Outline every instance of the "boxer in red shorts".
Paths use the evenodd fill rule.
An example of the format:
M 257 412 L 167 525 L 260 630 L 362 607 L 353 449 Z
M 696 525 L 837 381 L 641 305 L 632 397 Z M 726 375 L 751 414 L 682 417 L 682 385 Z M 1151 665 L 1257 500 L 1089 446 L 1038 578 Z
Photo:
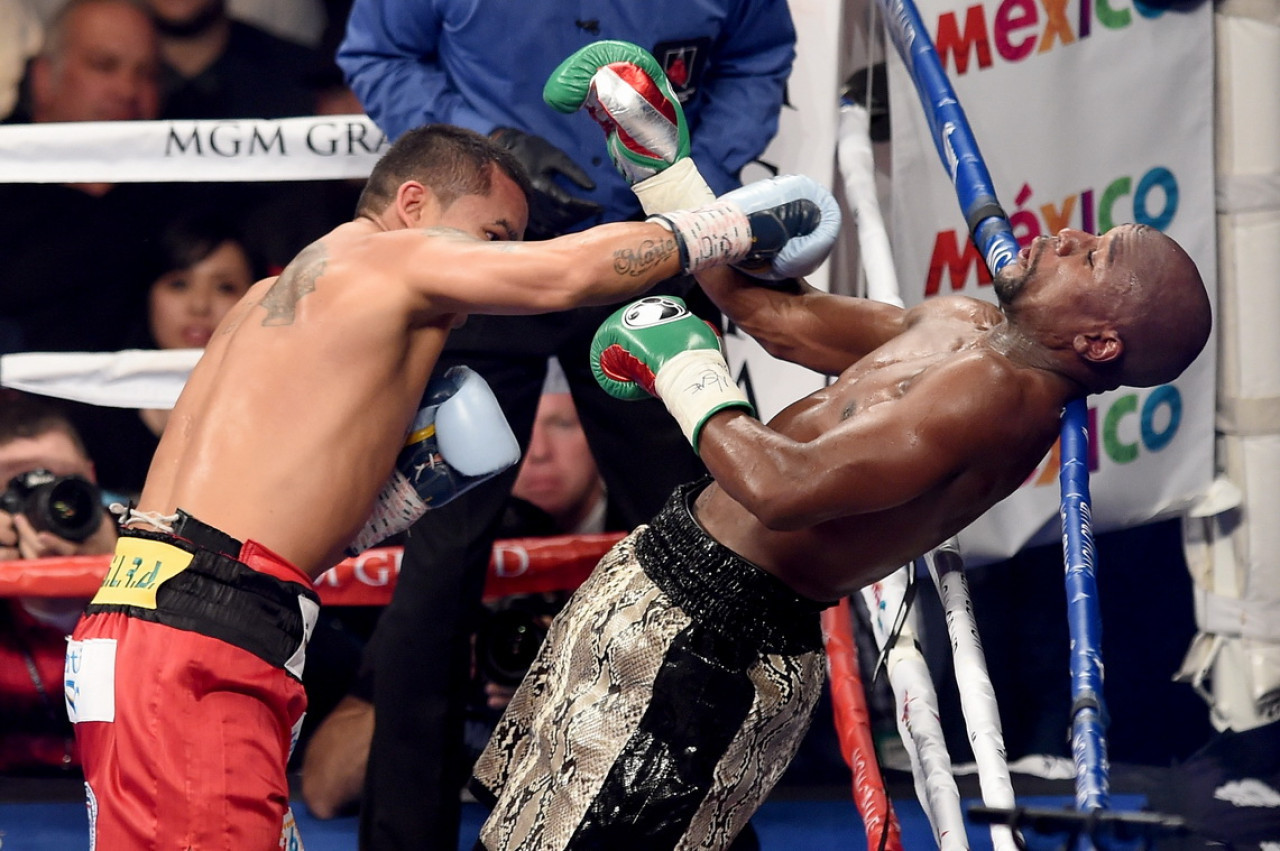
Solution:
M 554 240 L 518 244 L 526 225 L 528 180 L 509 151 L 479 133 L 444 125 L 430 125 L 405 133 L 378 159 L 357 207 L 356 217 L 303 250 L 280 275 L 257 283 L 219 324 L 172 412 L 136 507 L 128 509 L 112 569 L 69 644 L 65 692 L 83 753 L 93 841 L 105 848 L 223 848 L 241 851 L 300 846 L 291 828 L 285 770 L 291 738 L 306 705 L 299 679 L 315 601 L 310 582 L 340 559 L 409 526 L 422 512 L 515 463 L 520 451 L 496 400 L 478 375 L 458 366 L 428 382 L 450 330 L 472 313 L 529 314 L 623 301 L 667 277 L 742 259 L 762 246 L 778 249 L 794 236 L 776 227 L 758 236 L 746 210 L 725 200 L 688 212 L 678 230 L 656 222 L 613 223 Z M 803 191 L 770 191 L 764 217 L 808 198 Z
M 304 713 L 306 698 L 300 679 L 307 640 L 320 605 L 308 576 L 257 542 L 243 544 L 179 511 L 167 533 L 124 529 L 110 571 L 76 631 L 68 656 L 67 703 L 82 748 L 103 756 L 85 765 L 90 819 L 97 844 L 103 848 L 298 848 L 283 771 Z M 117 691 L 114 682 L 136 684 Z

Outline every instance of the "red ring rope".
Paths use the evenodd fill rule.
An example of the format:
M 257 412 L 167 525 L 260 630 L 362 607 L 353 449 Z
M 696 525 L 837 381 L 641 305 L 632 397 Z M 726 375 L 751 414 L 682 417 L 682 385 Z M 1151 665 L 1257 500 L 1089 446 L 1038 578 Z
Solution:
M 865 693 L 858 668 L 848 598 L 842 598 L 839 604 L 822 612 L 822 626 L 829 666 L 833 711 L 841 752 L 853 775 L 853 797 L 863 822 L 871 851 L 902 851 L 901 831 L 897 817 L 882 781 L 873 742 Z M 887 826 L 887 837 L 882 836 Z
M 598 561 L 625 533 L 611 533 L 506 539 L 495 541 L 484 593 L 486 600 L 509 595 L 575 589 L 587 576 Z M 98 555 L 5 561 L 0 561 L 0 597 L 19 596 L 63 597 L 92 597 L 100 584 L 112 557 Z M 384 605 L 389 602 L 401 565 L 402 547 L 371 548 L 355 558 L 348 558 L 316 579 L 317 590 L 324 605 Z

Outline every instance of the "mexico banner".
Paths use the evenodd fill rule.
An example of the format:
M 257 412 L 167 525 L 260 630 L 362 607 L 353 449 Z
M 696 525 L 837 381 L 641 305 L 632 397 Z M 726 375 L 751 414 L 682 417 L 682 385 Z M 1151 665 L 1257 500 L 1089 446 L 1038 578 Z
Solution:
M 979 144 L 996 189 L 1020 243 L 1070 227 L 1098 233 L 1122 222 L 1137 221 L 1170 234 L 1194 257 L 1211 294 L 1216 290 L 1213 134 L 1213 22 L 1210 2 L 1154 5 L 1135 0 L 918 0 L 919 10 Z M 1209 486 L 1213 472 L 1216 341 L 1212 339 L 1200 359 L 1173 384 L 1139 390 L 1126 388 L 1089 398 L 1090 466 L 1095 531 L 1123 528 L 1179 513 Z M 953 187 L 937 155 L 915 88 L 895 54 L 889 61 L 893 167 L 892 240 L 903 301 L 909 306 L 936 295 L 961 294 L 994 301 L 989 275 L 968 235 Z M 967 562 L 977 564 L 1007 557 L 1025 546 L 1053 542 L 1059 535 L 1057 446 L 1023 487 L 959 536 Z

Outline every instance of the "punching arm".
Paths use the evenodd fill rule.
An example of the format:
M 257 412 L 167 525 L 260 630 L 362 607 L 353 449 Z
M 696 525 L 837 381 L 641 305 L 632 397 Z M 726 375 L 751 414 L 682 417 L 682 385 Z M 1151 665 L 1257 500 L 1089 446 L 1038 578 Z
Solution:
M 908 312 L 894 305 L 829 293 L 813 287 L 801 279 L 787 282 L 781 287 L 761 287 L 758 280 L 748 277 L 730 267 L 716 267 L 698 273 L 697 278 L 702 289 L 740 331 L 756 340 L 770 355 L 828 375 L 836 375 L 879 346 L 906 329 Z

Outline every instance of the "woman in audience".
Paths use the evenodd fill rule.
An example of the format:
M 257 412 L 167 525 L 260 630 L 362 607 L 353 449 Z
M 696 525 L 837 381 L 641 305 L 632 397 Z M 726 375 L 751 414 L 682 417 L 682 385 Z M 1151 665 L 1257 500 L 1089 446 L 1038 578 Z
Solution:
M 206 212 L 174 219 L 150 246 L 150 281 L 146 317 L 140 317 L 136 334 L 137 347 L 166 349 L 203 348 L 226 313 L 264 273 L 234 223 L 218 214 Z M 98 480 L 105 489 L 126 497 L 136 495 L 142 486 L 151 458 L 170 412 L 166 410 L 130 410 L 78 405 L 74 415 L 98 468 Z

